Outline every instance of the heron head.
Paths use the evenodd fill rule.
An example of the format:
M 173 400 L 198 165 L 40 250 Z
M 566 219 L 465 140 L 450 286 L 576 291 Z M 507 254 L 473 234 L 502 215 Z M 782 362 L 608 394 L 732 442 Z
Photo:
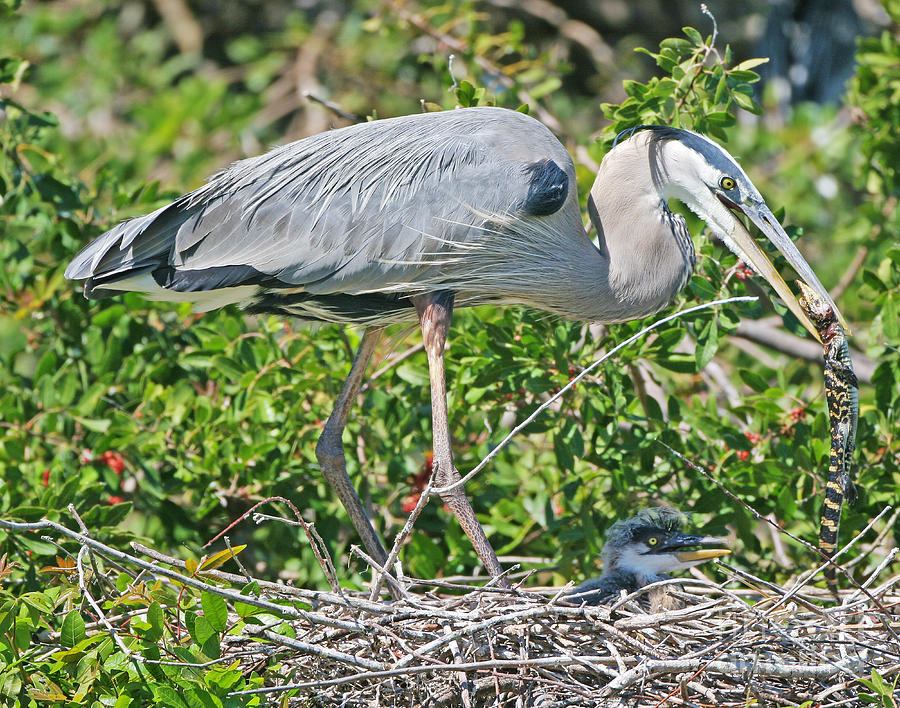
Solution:
M 732 550 L 721 547 L 724 541 L 720 538 L 684 533 L 685 516 L 672 508 L 660 507 L 643 510 L 630 519 L 618 522 L 609 529 L 603 552 L 604 560 L 604 573 L 628 572 L 643 582 L 649 582 L 665 574 L 689 568 L 714 558 L 730 554 Z
M 745 215 L 781 253 L 799 276 L 820 297 L 831 306 L 837 317 L 846 328 L 846 324 L 827 291 L 772 213 L 759 192 L 733 157 L 714 141 L 690 131 L 664 127 L 650 127 L 648 140 L 651 173 L 664 199 L 673 197 L 681 201 L 706 222 L 714 234 L 757 273 L 766 279 L 791 311 L 811 334 L 821 341 L 819 333 L 778 271 L 752 237 L 740 217 Z

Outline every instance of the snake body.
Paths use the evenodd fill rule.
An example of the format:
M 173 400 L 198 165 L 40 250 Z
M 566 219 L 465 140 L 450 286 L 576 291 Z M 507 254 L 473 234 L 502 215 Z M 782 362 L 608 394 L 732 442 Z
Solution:
M 799 281 L 800 294 L 799 303 L 819 332 L 824 348 L 824 379 L 826 400 L 829 413 L 831 446 L 829 466 L 818 539 L 818 549 L 830 558 L 836 550 L 841 511 L 844 500 L 851 504 L 856 500 L 856 490 L 851 478 L 851 461 L 854 452 L 859 408 L 858 399 L 858 381 L 853 369 L 847 338 L 830 305 Z M 826 582 L 832 593 L 837 597 L 837 580 L 835 567 L 829 564 L 824 571 Z

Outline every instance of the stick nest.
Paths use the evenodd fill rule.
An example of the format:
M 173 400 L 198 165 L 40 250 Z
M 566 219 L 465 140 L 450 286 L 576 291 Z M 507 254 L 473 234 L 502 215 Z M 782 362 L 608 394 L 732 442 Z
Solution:
M 381 576 L 396 598 L 341 590 L 332 574 L 332 592 L 322 592 L 254 579 L 247 573 L 226 573 L 207 562 L 187 564 L 135 543 L 129 554 L 48 520 L 36 523 L 1 522 L 10 531 L 50 530 L 80 543 L 74 573 L 98 629 L 107 630 L 126 652 L 122 639 L 135 612 L 114 616 L 100 608 L 116 606 L 108 584 L 97 582 L 105 567 L 130 568 L 144 582 L 159 580 L 182 592 L 217 595 L 225 600 L 228 629 L 221 636 L 219 664 L 239 663 L 246 672 L 263 676 L 260 688 L 231 695 L 261 694 L 262 705 L 331 706 L 538 706 L 545 708 L 568 706 L 759 705 L 860 705 L 860 695 L 872 691 L 857 679 L 869 679 L 875 670 L 889 685 L 900 672 L 900 575 L 876 582 L 897 552 L 893 551 L 857 589 L 842 592 L 838 602 L 808 584 L 816 572 L 809 571 L 785 588 L 727 566 L 731 577 L 723 585 L 693 577 L 650 585 L 608 607 L 581 607 L 565 601 L 570 588 L 538 589 L 524 587 L 525 577 L 511 589 L 454 582 L 394 579 L 373 566 L 373 577 Z M 658 593 L 662 585 L 680 609 L 649 613 L 646 593 Z M 175 607 L 166 610 L 170 628 L 185 618 Z M 171 635 L 190 643 L 189 631 L 183 626 Z M 105 585 L 109 589 L 99 603 L 94 596 Z M 155 663 L 129 651 L 131 660 Z
M 282 673 L 270 681 L 312 705 L 375 706 L 566 706 L 747 705 L 748 698 L 785 707 L 810 701 L 827 706 L 858 696 L 862 687 L 854 677 L 868 677 L 874 668 L 885 677 L 900 671 L 900 643 L 890 625 L 898 626 L 896 614 L 886 614 L 860 593 L 845 593 L 839 606 L 822 607 L 822 595 L 797 594 L 784 601 L 789 591 L 759 582 L 767 591 L 743 597 L 713 584 L 694 584 L 669 591 L 685 606 L 661 613 L 645 613 L 637 596 L 621 600 L 611 608 L 567 606 L 559 596 L 518 589 L 510 591 L 460 587 L 461 596 L 408 591 L 396 602 L 371 602 L 365 597 L 348 594 L 321 593 L 309 598 L 308 617 L 249 629 L 233 646 L 247 649 L 262 638 L 271 643 L 258 651 L 281 655 Z M 872 593 L 896 613 L 899 598 L 896 578 Z M 270 597 L 297 600 L 295 595 L 266 590 Z

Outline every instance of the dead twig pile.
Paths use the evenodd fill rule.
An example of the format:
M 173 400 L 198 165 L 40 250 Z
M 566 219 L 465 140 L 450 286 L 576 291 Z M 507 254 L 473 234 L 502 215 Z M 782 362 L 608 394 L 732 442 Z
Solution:
M 518 584 L 512 589 L 384 576 L 399 601 L 340 590 L 321 592 L 258 580 L 207 566 L 181 562 L 135 543 L 128 554 L 53 522 L 19 523 L 0 521 L 9 531 L 43 530 L 79 543 L 74 576 L 86 601 L 83 612 L 95 616 L 97 630 L 109 632 L 134 662 L 156 663 L 127 648 L 120 638 L 135 612 L 111 616 L 100 607 L 116 593 L 114 585 L 101 581 L 106 568 L 133 569 L 136 581 L 168 583 L 181 594 L 185 588 L 222 597 L 228 609 L 227 630 L 221 634 L 219 663 L 239 661 L 246 671 L 263 675 L 262 687 L 232 695 L 263 694 L 264 704 L 367 706 L 573 706 L 746 705 L 752 701 L 783 707 L 811 702 L 822 707 L 852 704 L 867 690 L 858 680 L 876 671 L 890 683 L 900 671 L 900 577 L 879 578 L 897 552 L 893 550 L 857 589 L 844 592 L 836 605 L 808 584 L 814 575 L 808 572 L 789 587 L 777 586 L 738 569 L 724 566 L 731 578 L 721 585 L 695 579 L 665 582 L 683 608 L 655 614 L 644 613 L 640 596 L 654 585 L 619 600 L 613 607 L 578 607 L 565 602 L 565 589 L 527 589 Z M 185 617 L 173 606 L 165 608 L 169 627 Z M 172 637 L 191 643 L 189 631 L 175 629 Z M 247 583 L 256 583 L 259 592 L 246 593 Z M 326 553 L 322 566 L 334 573 Z M 51 635 L 42 639 L 49 645 L 60 638 Z M 382 570 L 372 563 L 374 577 Z

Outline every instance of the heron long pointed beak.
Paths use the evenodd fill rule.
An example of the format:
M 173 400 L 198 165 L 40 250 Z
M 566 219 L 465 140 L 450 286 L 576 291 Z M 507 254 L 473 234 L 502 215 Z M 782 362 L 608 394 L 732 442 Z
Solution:
M 835 314 L 848 333 L 849 328 L 829 294 L 767 206 L 763 203 L 738 205 L 721 195 L 717 196 L 731 210 L 745 214 L 776 247 L 799 275 L 818 295 L 831 305 Z M 742 258 L 758 273 L 767 280 L 793 314 L 816 339 L 821 342 L 821 338 L 816 328 L 801 307 L 797 299 L 769 259 L 756 243 L 741 221 L 736 219 L 735 228 L 731 235 L 732 242 L 741 252 Z

